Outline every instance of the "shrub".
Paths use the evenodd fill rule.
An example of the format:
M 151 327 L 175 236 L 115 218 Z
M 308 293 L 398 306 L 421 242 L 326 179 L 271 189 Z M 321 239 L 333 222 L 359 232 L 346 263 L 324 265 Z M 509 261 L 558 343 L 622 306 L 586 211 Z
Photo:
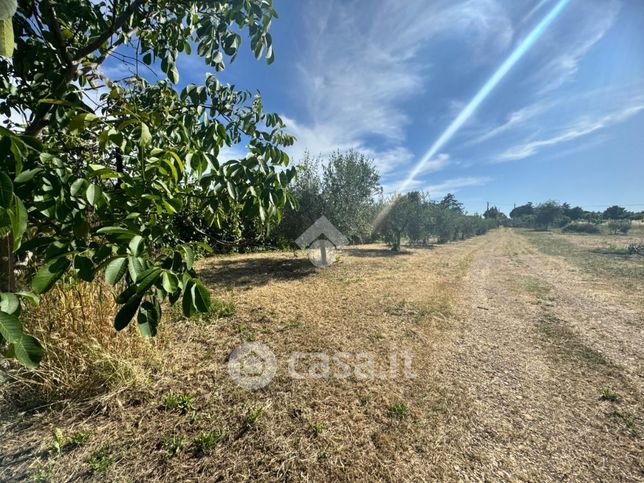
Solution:
M 567 225 L 562 229 L 563 232 L 584 233 L 593 234 L 600 233 L 600 229 L 597 225 L 590 223 L 571 223 Z
M 621 233 L 622 234 L 626 234 L 630 231 L 631 227 L 631 222 L 626 220 L 610 220 L 607 225 L 610 233 L 615 234 Z

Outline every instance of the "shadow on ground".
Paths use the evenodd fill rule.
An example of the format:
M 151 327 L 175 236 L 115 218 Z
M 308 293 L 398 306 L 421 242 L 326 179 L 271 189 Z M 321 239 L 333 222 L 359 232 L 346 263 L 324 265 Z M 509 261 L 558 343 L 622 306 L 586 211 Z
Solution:
M 384 248 L 343 248 L 340 253 L 345 255 L 359 257 L 386 257 L 403 256 L 410 255 L 413 253 L 412 251 L 404 250 L 397 252 Z
M 225 286 L 244 287 L 261 286 L 273 281 L 281 281 L 294 280 L 306 277 L 315 273 L 316 269 L 307 258 L 295 258 L 286 256 L 281 258 L 269 257 L 232 259 L 233 260 L 222 260 L 201 269 L 200 274 L 204 282 L 211 286 Z

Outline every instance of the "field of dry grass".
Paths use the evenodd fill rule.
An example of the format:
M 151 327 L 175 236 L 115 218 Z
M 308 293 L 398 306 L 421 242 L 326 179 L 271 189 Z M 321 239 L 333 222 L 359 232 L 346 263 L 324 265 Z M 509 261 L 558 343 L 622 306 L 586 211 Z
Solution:
M 199 269 L 214 295 L 222 301 L 219 312 L 197 320 L 167 320 L 144 383 L 83 402 L 70 402 L 34 412 L 3 409 L 0 425 L 0 481 L 21 478 L 45 481 L 256 481 L 376 481 L 413 480 L 634 481 L 644 478 L 643 451 L 644 260 L 606 252 L 606 242 L 620 248 L 628 237 L 578 236 L 501 229 L 478 238 L 434 248 L 414 248 L 395 255 L 382 246 L 359 246 L 343 250 L 337 263 L 324 270 L 313 267 L 302 253 L 261 253 L 203 260 Z M 249 342 L 265 343 L 276 356 L 277 372 L 271 383 L 256 391 L 241 388 L 229 377 L 227 360 L 236 347 Z M 340 363 L 330 375 L 315 371 L 316 355 L 300 358 L 299 374 L 310 370 L 319 377 L 294 377 L 287 364 L 293 353 L 345 354 L 343 361 L 356 370 L 361 360 L 356 354 L 369 355 L 374 373 L 343 377 Z M 397 371 L 391 371 L 392 354 L 398 354 Z M 401 360 L 409 362 L 411 373 L 400 370 Z

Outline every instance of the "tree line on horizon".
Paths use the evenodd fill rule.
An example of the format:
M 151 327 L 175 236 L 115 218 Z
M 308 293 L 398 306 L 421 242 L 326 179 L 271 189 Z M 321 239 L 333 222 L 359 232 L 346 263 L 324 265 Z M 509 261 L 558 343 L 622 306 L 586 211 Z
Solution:
M 552 227 L 560 228 L 564 231 L 572 232 L 597 233 L 601 230 L 598 226 L 605 222 L 612 233 L 626 233 L 630 230 L 632 221 L 644 219 L 644 212 L 632 212 L 623 207 L 616 205 L 611 206 L 603 211 L 588 211 L 579 206 L 573 207 L 567 203 L 550 200 L 536 205 L 531 202 L 516 207 L 511 210 L 508 217 L 495 206 L 488 208 L 484 214 L 484 218 L 496 220 L 499 225 L 510 227 L 540 229 L 547 230 Z

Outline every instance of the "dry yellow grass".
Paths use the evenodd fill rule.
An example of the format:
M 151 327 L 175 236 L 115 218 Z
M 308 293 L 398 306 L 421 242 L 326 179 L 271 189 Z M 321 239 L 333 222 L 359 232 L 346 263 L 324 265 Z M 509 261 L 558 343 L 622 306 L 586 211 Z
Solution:
M 48 476 L 54 481 L 93 479 L 97 481 L 225 481 L 484 480 L 633 480 L 642 475 L 641 388 L 635 377 L 642 361 L 641 314 L 638 305 L 618 306 L 619 284 L 607 293 L 584 281 L 595 276 L 581 271 L 561 257 L 541 253 L 516 231 L 498 230 L 480 238 L 430 249 L 415 249 L 396 255 L 379 246 L 352 247 L 343 251 L 338 262 L 324 271 L 311 267 L 303 253 L 268 253 L 215 258 L 203 261 L 199 269 L 215 295 L 236 305 L 235 315 L 225 318 L 167 322 L 158 356 L 164 364 L 144 391 L 119 393 L 78 415 L 71 404 L 66 411 L 7 418 L 0 428 L 0 480 L 20 475 Z M 412 354 L 413 379 L 399 375 L 368 380 L 352 377 L 294 378 L 288 374 L 287 361 L 292 352 L 371 352 L 380 371 L 387 368 L 392 349 Z M 270 384 L 256 392 L 241 388 L 228 376 L 227 361 L 234 348 L 253 340 L 268 345 L 277 358 L 277 374 Z M 58 426 L 69 437 L 79 430 L 92 432 L 86 442 L 66 449 L 58 456 L 51 452 L 52 430 Z M 177 409 L 166 396 L 171 391 L 173 399 L 189 395 Z M 628 343 L 627 358 L 615 350 L 619 343 Z M 597 315 L 601 316 L 602 337 L 595 337 Z
M 25 370 L 14 364 L 0 390 L 0 394 L 8 404 L 21 409 L 33 408 L 89 399 L 144 383 L 146 378 L 146 367 L 155 361 L 155 352 L 152 346 L 157 343 L 141 339 L 133 327 L 118 334 L 114 329 L 113 321 L 118 308 L 115 303 L 113 289 L 99 281 L 91 284 L 67 285 L 59 283 L 43 297 L 37 306 L 27 306 L 22 317 L 27 331 L 42 342 L 47 356 L 37 370 Z

